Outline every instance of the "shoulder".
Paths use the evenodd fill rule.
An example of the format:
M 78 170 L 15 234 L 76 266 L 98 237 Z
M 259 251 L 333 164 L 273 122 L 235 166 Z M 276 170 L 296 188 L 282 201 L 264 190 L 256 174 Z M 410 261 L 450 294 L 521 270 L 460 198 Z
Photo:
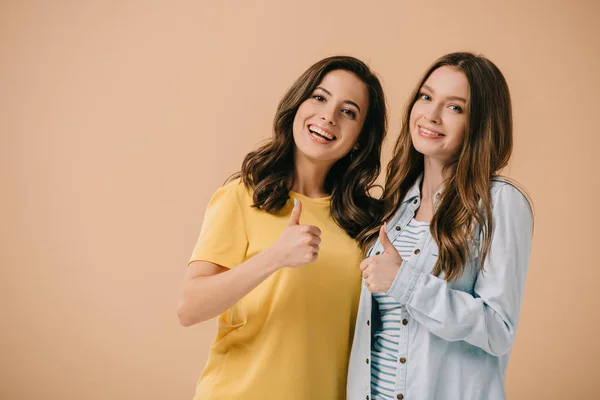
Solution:
M 242 205 L 243 206 L 252 203 L 252 196 L 250 191 L 243 183 L 239 177 L 226 183 L 221 187 L 217 189 L 212 198 L 210 203 L 219 202 Z
M 490 193 L 493 198 L 503 197 L 510 198 L 521 199 L 529 202 L 528 196 L 524 188 L 514 181 L 502 176 L 496 175 L 492 177 L 490 188 Z
M 517 183 L 507 178 L 500 176 L 493 176 L 490 187 L 490 191 L 492 207 L 495 208 L 500 205 L 501 207 L 516 210 L 522 210 L 528 213 L 532 214 L 532 205 L 529 197 L 524 188 L 520 187 Z

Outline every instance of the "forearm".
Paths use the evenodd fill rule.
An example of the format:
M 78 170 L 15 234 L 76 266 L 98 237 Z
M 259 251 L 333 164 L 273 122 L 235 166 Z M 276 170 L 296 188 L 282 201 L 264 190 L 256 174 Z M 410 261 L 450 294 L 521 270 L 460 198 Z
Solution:
M 531 248 L 532 218 L 531 210 L 527 201 L 522 194 L 512 187 L 507 185 L 498 192 L 494 201 L 493 216 L 494 225 L 491 245 L 483 267 L 477 272 L 471 293 L 455 289 L 445 280 L 425 272 L 431 270 L 432 266 L 426 258 L 419 258 L 414 263 L 410 260 L 403 263 L 388 294 L 406 307 L 409 313 L 421 324 L 440 337 L 450 341 L 463 340 L 493 355 L 502 355 L 510 351 L 514 340 L 519 318 Z
M 462 340 L 483 350 L 492 355 L 499 356 L 504 354 L 511 349 L 515 334 L 515 324 L 518 319 L 520 304 L 520 293 L 516 290 L 505 288 L 501 299 L 485 299 L 489 296 L 479 297 L 459 290 L 451 289 L 446 281 L 432 275 L 416 271 L 414 267 L 405 264 L 403 273 L 407 273 L 411 269 L 414 275 L 405 282 L 414 282 L 412 287 L 407 287 L 402 296 L 398 296 L 397 292 L 393 294 L 407 309 L 412 317 L 434 334 L 448 341 L 455 341 Z M 393 288 L 399 290 L 399 285 Z
M 235 267 L 224 272 L 209 276 L 200 276 L 187 280 L 184 284 L 178 307 L 178 313 L 181 324 L 185 326 L 190 326 L 217 316 L 227 310 L 272 274 L 282 267 L 279 256 L 272 249 L 267 249 Z

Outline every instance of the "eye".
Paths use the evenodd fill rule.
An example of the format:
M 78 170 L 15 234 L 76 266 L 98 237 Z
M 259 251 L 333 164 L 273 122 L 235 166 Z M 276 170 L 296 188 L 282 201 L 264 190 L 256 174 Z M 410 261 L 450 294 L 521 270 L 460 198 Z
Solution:
M 428 94 L 421 92 L 420 94 L 419 92 L 418 98 L 421 100 L 427 101 L 431 100 L 431 98 Z
M 342 109 L 341 112 L 345 114 L 351 118 L 354 119 L 356 118 L 356 112 L 354 110 L 350 109 Z
M 324 102 L 326 100 L 324 96 L 317 94 L 316 94 L 312 96 L 313 98 L 314 99 L 318 101 L 319 102 Z
M 462 113 L 463 111 L 463 109 L 459 106 L 451 104 L 450 106 L 449 104 L 449 108 L 453 111 L 457 113 Z

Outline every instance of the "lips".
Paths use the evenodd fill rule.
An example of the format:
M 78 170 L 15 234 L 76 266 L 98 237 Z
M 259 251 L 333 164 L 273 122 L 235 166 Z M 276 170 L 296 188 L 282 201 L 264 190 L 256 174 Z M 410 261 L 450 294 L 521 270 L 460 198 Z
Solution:
M 418 125 L 419 134 L 422 136 L 433 138 L 440 138 L 446 136 L 440 132 L 433 130 L 434 129 L 424 127 L 420 125 Z
M 329 131 L 319 126 L 315 125 L 309 125 L 308 128 L 311 136 L 316 139 L 320 141 L 330 142 L 336 140 L 337 138 L 336 136 Z

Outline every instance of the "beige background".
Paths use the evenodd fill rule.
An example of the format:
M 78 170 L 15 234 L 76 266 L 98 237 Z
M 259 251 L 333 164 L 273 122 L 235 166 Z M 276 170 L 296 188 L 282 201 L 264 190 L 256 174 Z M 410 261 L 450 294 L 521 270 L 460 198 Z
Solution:
M 365 60 L 381 75 L 389 103 L 391 128 L 384 159 L 387 163 L 407 95 L 430 62 L 447 51 L 466 50 L 482 52 L 496 62 L 507 77 L 514 101 L 515 148 L 509 174 L 527 187 L 536 204 L 536 229 L 521 323 L 507 378 L 508 399 L 591 399 L 600 387 L 600 311 L 600 263 L 597 256 L 599 136 L 600 7 L 596 1 L 526 2 L 456 1 L 307 1 L 291 2 L 269 1 L 0 1 L 0 226 L 0 399 L 190 399 L 215 331 L 214 320 L 186 329 L 178 325 L 175 309 L 180 280 L 200 228 L 204 209 L 213 191 L 240 166 L 242 156 L 268 135 L 277 102 L 298 75 L 317 59 L 334 54 L 350 54 Z

